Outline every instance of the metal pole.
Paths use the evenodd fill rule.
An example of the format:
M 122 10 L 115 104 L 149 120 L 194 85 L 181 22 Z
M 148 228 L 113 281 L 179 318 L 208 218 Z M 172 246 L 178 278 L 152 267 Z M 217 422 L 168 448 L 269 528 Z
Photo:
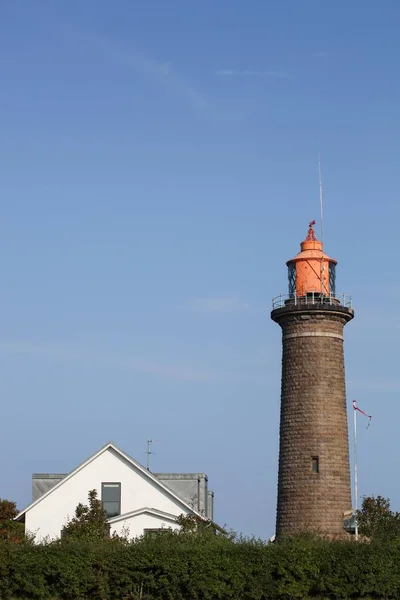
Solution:
M 147 470 L 150 471 L 150 456 L 152 453 L 150 447 L 152 440 L 150 439 L 151 440 L 147 440 L 147 450 L 146 455 L 147 453 L 147 458 L 146 462 Z
M 328 272 L 328 279 L 326 283 L 325 272 L 326 267 L 324 257 L 324 221 L 323 198 L 323 184 L 322 180 L 321 159 L 319 144 L 318 140 L 318 162 L 319 184 L 320 206 L 320 212 L 321 247 L 322 252 L 321 255 L 321 289 L 322 295 L 327 295 L 330 290 L 329 271 Z M 329 260 L 328 262 L 328 270 L 329 268 Z
M 321 231 L 321 241 L 322 253 L 324 250 L 324 225 L 323 202 L 323 189 L 322 178 L 321 165 L 320 152 L 318 152 L 318 160 L 319 182 L 320 205 L 320 217 L 321 221 L 320 225 Z M 323 264 L 323 253 L 322 255 L 322 266 Z
M 355 499 L 354 497 L 355 505 L 355 540 L 358 541 L 359 534 L 358 529 L 358 521 L 357 517 L 358 505 L 358 484 L 357 461 L 357 414 L 356 416 L 357 411 L 353 404 L 353 408 L 354 418 L 353 417 L 354 425 L 354 493 Z

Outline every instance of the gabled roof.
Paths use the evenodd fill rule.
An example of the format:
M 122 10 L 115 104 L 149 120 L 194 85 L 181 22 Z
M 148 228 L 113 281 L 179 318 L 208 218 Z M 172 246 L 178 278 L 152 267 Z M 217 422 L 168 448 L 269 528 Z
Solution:
M 160 517 L 164 519 L 172 522 L 176 522 L 176 515 L 171 514 L 154 508 L 145 507 L 143 508 L 134 510 L 108 519 L 108 522 L 111 524 L 124 520 L 137 516 L 144 514 L 148 514 L 156 517 Z
M 171 514 L 154 508 L 145 507 L 140 509 L 139 509 L 113 517 L 108 519 L 108 523 L 112 524 L 120 521 L 128 519 L 132 517 L 138 516 L 142 514 L 148 514 L 157 517 L 162 517 L 165 521 L 176 522 L 176 515 Z M 195 511 L 192 511 L 201 518 L 208 523 L 207 527 L 213 525 L 218 532 L 226 534 L 226 530 L 213 521 L 204 517 Z
M 153 483 L 161 490 L 176 501 L 191 513 L 196 515 L 205 521 L 210 521 L 195 510 L 159 480 L 149 471 L 129 455 L 124 452 L 111 442 L 109 442 L 98 451 L 85 461 L 82 463 L 47 492 L 35 501 L 30 504 L 17 515 L 14 520 L 19 521 L 23 518 L 26 513 L 59 488 L 67 481 L 71 479 L 74 475 L 80 471 L 102 454 L 108 450 L 112 450 L 121 457 L 142 473 L 142 475 Z

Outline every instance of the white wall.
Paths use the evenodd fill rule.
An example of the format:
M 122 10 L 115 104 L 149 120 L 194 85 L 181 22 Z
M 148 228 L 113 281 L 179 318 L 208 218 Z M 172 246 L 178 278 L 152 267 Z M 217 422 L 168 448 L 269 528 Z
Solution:
M 130 463 L 124 459 L 111 448 L 107 448 L 100 455 L 74 475 L 68 480 L 64 480 L 60 487 L 52 491 L 47 497 L 42 499 L 26 513 L 26 531 L 35 534 L 38 541 L 48 537 L 52 539 L 60 537 L 61 529 L 65 524 L 68 517 L 72 518 L 76 507 L 78 503 L 88 504 L 88 490 L 96 489 L 100 499 L 102 482 L 121 482 L 121 514 L 126 513 L 146 507 L 153 508 L 178 516 L 189 512 L 185 507 L 158 487 L 156 483 L 150 480 L 140 471 Z M 139 531 L 139 525 L 135 525 L 135 531 Z
M 118 535 L 127 535 L 127 537 L 132 538 L 142 536 L 145 529 L 160 529 L 164 528 L 166 529 L 170 528 L 174 530 L 179 529 L 179 525 L 168 520 L 164 517 L 152 515 L 147 513 L 143 513 L 111 524 L 111 534 L 115 532 Z

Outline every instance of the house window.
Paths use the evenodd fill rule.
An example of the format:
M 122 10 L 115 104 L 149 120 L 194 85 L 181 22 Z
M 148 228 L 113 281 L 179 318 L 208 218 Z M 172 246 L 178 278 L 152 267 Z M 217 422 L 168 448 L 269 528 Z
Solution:
M 170 530 L 171 529 L 163 528 L 146 528 L 148 529 L 144 529 L 144 535 L 147 537 L 158 537 L 158 536 L 169 532 Z
M 311 459 L 311 469 L 312 473 L 319 473 L 319 457 L 315 456 L 314 455 Z
M 103 507 L 106 513 L 108 518 L 117 516 L 121 514 L 121 483 L 102 483 L 102 501 Z

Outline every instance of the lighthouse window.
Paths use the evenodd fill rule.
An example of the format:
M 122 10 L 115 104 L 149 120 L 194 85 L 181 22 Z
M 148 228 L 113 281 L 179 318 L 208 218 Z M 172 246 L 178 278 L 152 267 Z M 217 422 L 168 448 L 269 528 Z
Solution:
M 334 296 L 336 293 L 336 289 L 335 291 L 336 285 L 336 265 L 330 261 L 329 266 L 329 284 L 330 294 Z
M 288 269 L 289 291 L 289 297 L 293 298 L 295 296 L 296 288 L 296 266 L 294 262 L 290 263 L 289 262 Z
M 311 460 L 311 469 L 313 473 L 319 473 L 319 457 L 315 456 L 313 456 Z

